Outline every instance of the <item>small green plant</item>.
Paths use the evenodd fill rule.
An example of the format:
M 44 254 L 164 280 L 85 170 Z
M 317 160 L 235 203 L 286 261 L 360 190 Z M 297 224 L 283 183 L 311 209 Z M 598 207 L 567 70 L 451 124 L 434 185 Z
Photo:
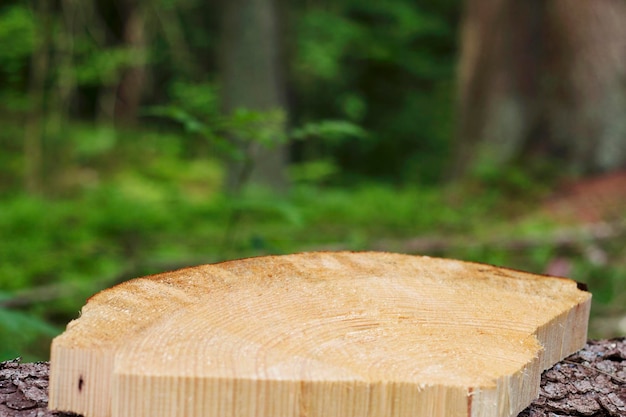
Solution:
M 59 328 L 51 325 L 35 315 L 26 312 L 16 311 L 0 307 L 0 361 L 7 360 L 22 356 L 26 361 L 39 359 L 48 355 L 50 338 L 54 337 L 60 332 Z M 0 297 L 7 296 L 6 294 L 0 294 Z

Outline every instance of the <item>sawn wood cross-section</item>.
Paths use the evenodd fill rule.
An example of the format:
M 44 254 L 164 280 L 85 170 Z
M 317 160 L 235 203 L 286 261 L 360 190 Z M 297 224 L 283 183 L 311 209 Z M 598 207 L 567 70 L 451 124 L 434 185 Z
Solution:
M 446 259 L 373 252 L 328 252 L 254 258 L 207 265 L 132 280 L 95 294 L 51 346 L 50 409 L 76 412 L 88 417 L 508 417 L 516 415 L 537 396 L 542 371 L 585 345 L 591 295 L 571 280 Z

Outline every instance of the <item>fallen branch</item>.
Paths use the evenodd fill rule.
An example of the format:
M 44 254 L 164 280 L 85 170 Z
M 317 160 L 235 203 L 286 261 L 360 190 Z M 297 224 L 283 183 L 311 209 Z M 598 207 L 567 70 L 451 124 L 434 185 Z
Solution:
M 387 239 L 372 243 L 371 249 L 378 250 L 426 254 L 448 252 L 458 248 L 475 248 L 492 247 L 506 250 L 517 251 L 542 246 L 571 247 L 586 243 L 604 241 L 626 236 L 626 222 L 603 222 L 574 227 L 563 228 L 537 236 L 528 236 L 519 238 L 496 236 L 482 240 L 472 236 L 450 236 L 446 237 L 432 236 L 419 237 L 405 240 L 397 240 Z

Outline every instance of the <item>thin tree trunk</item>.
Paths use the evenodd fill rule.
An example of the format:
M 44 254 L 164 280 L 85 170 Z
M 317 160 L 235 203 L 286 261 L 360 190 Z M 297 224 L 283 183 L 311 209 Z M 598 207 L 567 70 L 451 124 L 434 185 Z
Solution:
M 24 185 L 27 191 L 32 194 L 40 194 L 43 190 L 42 178 L 43 152 L 43 129 L 45 114 L 44 104 L 45 90 L 45 83 L 49 67 L 49 43 L 51 28 L 51 3 L 47 0 L 37 0 L 34 4 L 34 11 L 37 21 L 41 23 L 41 40 L 31 57 L 31 70 L 29 84 L 29 92 L 30 110 L 27 116 L 24 132 L 24 157 L 25 161 L 24 172 Z
M 55 46 L 56 52 L 53 57 L 55 66 L 57 70 L 56 82 L 54 87 L 50 92 L 50 100 L 52 104 L 48 119 L 48 125 L 51 136 L 55 137 L 59 137 L 66 128 L 66 123 L 70 115 L 72 99 L 76 88 L 76 78 L 74 66 L 75 42 L 77 28 L 80 24 L 79 18 L 81 9 L 76 0 L 61 0 L 61 22 L 57 36 L 55 38 Z
M 221 6 L 222 20 L 220 54 L 220 74 L 223 111 L 228 114 L 242 108 L 259 112 L 286 111 L 285 82 L 282 66 L 282 41 L 279 35 L 280 29 L 279 15 L 276 0 L 224 0 Z M 272 147 L 264 146 L 257 141 L 249 142 L 249 138 L 233 137 L 234 142 L 239 145 L 245 154 L 244 161 L 233 162 L 230 167 L 226 187 L 233 192 L 246 183 L 254 183 L 269 187 L 275 190 L 283 190 L 286 186 L 285 168 L 287 160 L 287 148 L 285 144 L 277 144 Z M 284 124 L 276 132 L 277 136 L 284 133 Z
M 115 121 L 125 125 L 133 125 L 137 120 L 139 108 L 141 101 L 144 83 L 146 75 L 146 69 L 143 62 L 139 62 L 124 71 L 117 87 L 117 100 L 115 106 Z M 141 3 L 131 0 L 127 0 L 123 2 L 126 15 L 123 31 L 123 39 L 127 47 L 132 48 L 135 54 L 141 58 L 146 54 L 146 40 L 145 15 L 144 8 Z
M 178 16 L 178 10 L 175 6 L 171 11 L 165 11 L 153 2 L 149 2 L 145 7 L 149 7 L 150 13 L 154 18 L 162 33 L 166 44 L 169 49 L 168 52 L 171 56 L 177 73 L 184 78 L 193 80 L 197 78 L 202 71 L 199 67 L 199 62 L 193 55 L 187 42 L 184 35 L 182 25 Z

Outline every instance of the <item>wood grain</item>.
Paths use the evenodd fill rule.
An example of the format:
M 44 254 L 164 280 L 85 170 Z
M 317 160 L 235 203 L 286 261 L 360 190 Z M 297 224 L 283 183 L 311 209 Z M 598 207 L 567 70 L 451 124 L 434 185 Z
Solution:
M 89 417 L 197 416 L 210 417 L 495 417 L 516 415 L 537 396 L 541 372 L 585 345 L 591 294 L 578 288 L 574 281 L 459 261 L 375 252 L 354 253 L 336 252 L 254 258 L 196 267 L 128 281 L 93 296 L 83 308 L 80 316 L 52 343 L 49 408 L 79 413 Z

